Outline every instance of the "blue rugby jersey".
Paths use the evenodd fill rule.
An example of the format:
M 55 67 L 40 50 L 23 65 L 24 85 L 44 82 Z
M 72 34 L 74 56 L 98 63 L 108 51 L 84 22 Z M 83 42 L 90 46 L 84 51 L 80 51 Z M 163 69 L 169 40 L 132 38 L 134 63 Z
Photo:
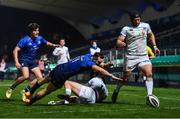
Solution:
M 21 38 L 17 45 L 20 49 L 21 47 L 20 59 L 27 60 L 35 60 L 37 56 L 37 51 L 39 48 L 41 44 L 45 44 L 47 43 L 47 39 L 46 41 L 42 36 L 39 36 L 33 40 L 30 36 L 26 35 L 25 37 Z
M 60 78 L 61 77 L 68 78 L 77 74 L 81 72 L 86 71 L 92 68 L 93 65 L 95 65 L 95 63 L 92 59 L 90 54 L 86 54 L 86 55 L 79 56 L 73 59 L 72 59 L 68 62 L 67 63 L 58 65 L 54 70 L 56 70 L 53 72 L 56 72 L 55 75 Z

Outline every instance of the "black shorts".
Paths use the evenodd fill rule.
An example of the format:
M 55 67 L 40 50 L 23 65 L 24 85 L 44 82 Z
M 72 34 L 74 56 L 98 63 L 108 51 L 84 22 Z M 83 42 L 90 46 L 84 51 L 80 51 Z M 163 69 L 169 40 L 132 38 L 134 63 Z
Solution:
M 28 67 L 30 69 L 34 69 L 32 68 L 38 67 L 38 65 L 36 61 L 37 60 L 32 60 L 24 59 L 20 59 L 20 63 L 22 66 L 23 67 Z
M 50 72 L 51 82 L 55 87 L 60 88 L 64 85 L 65 81 L 69 78 L 65 76 L 61 70 L 61 66 L 58 66 L 55 68 Z

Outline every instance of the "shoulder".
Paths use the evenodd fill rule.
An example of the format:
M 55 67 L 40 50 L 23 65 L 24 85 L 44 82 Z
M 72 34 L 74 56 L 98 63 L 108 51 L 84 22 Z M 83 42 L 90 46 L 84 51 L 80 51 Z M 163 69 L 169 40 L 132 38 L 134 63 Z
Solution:
M 19 40 L 29 41 L 27 40 L 31 39 L 31 37 L 27 35 L 23 37 Z
M 150 25 L 148 23 L 142 22 L 139 24 L 144 27 L 149 27 Z
M 130 26 L 125 26 L 121 29 L 124 30 L 126 30 L 130 29 Z
M 68 47 L 64 46 L 64 49 L 68 50 Z
M 43 36 L 38 36 L 37 39 L 41 39 L 40 40 L 45 38 L 41 37 Z

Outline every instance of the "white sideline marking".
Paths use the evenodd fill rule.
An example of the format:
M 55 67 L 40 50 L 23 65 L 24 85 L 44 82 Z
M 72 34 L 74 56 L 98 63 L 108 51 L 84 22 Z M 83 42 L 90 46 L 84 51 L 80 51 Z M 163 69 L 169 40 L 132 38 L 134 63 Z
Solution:
M 12 84 L 0 84 L 0 87 L 4 87 L 9 86 Z

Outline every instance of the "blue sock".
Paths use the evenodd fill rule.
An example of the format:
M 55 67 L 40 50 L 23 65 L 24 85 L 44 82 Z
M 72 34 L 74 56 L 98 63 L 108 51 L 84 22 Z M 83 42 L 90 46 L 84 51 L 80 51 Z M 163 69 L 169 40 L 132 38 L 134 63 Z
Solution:
M 41 86 L 37 81 L 36 83 L 32 88 L 31 86 L 30 93 L 33 94 L 36 90 L 37 89 Z
M 31 89 L 30 85 L 29 87 L 28 85 L 24 90 L 26 91 L 24 92 L 29 92 Z
M 16 88 L 17 84 L 15 83 L 11 85 L 10 88 L 10 89 L 14 90 Z

